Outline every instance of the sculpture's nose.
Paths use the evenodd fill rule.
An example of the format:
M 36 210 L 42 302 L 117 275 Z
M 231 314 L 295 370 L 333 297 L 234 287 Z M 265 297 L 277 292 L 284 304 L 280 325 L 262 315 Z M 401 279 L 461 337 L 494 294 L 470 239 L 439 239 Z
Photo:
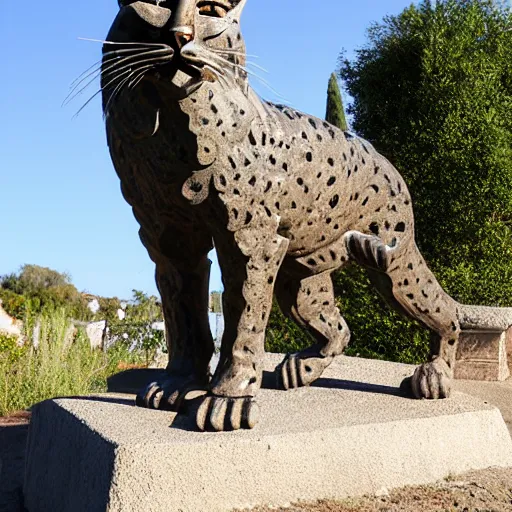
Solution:
M 180 27 L 173 30 L 175 40 L 177 44 L 178 49 L 182 48 L 188 43 L 193 40 L 194 35 L 192 29 L 188 27 Z

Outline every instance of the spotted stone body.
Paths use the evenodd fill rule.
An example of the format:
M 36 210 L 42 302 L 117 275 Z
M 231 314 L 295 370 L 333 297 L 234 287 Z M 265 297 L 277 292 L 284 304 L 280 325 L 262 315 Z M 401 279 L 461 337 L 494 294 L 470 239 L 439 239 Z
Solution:
M 410 382 L 415 397 L 438 398 L 448 397 L 463 308 L 443 291 L 415 246 L 413 213 L 409 191 L 397 170 L 367 142 L 300 111 L 262 101 L 249 87 L 245 65 L 245 46 L 240 30 L 240 15 L 246 1 L 175 0 L 156 4 L 136 1 L 122 7 L 109 35 L 103 67 L 127 72 L 116 80 L 104 73 L 103 83 L 108 142 L 124 194 L 141 226 L 140 236 L 156 266 L 157 281 L 163 302 L 169 349 L 168 382 L 153 384 L 139 395 L 139 405 L 179 410 L 189 390 L 202 389 L 207 392 L 199 404 L 196 418 L 199 429 L 227 430 L 255 426 L 258 411 L 254 399 L 261 385 L 265 332 L 274 293 L 283 312 L 311 334 L 314 343 L 308 350 L 287 356 L 276 372 L 277 383 L 285 389 L 311 384 L 349 342 L 349 328 L 335 305 L 331 273 L 352 260 L 366 267 L 374 284 L 393 306 L 433 331 L 432 360 L 419 367 Z M 207 368 L 214 349 L 207 319 L 209 263 L 206 256 L 215 244 L 223 276 L 225 326 L 219 366 L 212 378 Z M 139 54 L 128 51 L 139 44 Z

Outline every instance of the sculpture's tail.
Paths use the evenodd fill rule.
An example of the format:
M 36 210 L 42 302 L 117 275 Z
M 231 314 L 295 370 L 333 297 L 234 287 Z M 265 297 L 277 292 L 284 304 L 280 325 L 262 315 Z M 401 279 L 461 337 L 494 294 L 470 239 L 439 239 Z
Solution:
M 461 329 L 466 330 L 506 330 L 512 326 L 512 308 L 478 306 L 458 304 L 458 315 Z

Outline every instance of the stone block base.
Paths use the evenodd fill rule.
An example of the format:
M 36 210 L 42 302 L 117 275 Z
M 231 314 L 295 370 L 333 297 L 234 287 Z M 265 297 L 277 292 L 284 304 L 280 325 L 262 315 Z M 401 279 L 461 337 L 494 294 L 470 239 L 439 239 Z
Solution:
M 301 499 L 342 498 L 410 484 L 425 484 L 457 473 L 494 466 L 512 466 L 512 442 L 499 410 L 461 392 L 443 401 L 418 401 L 404 397 L 398 387 L 403 378 L 412 374 L 413 366 L 340 357 L 314 387 L 287 392 L 265 389 L 260 392 L 261 420 L 254 430 L 229 433 L 200 433 L 193 431 L 189 419 L 169 413 L 134 408 L 132 396 L 106 395 L 81 399 L 60 399 L 41 403 L 34 408 L 29 436 L 24 492 L 28 512 L 102 512 L 106 511 L 155 512 L 218 512 L 259 505 L 284 505 Z M 269 373 L 282 357 L 269 355 L 266 362 Z
M 455 379 L 470 380 L 503 381 L 510 377 L 510 365 L 512 365 L 512 328 L 507 331 L 463 331 L 460 336 L 457 354 L 457 361 L 455 367 Z

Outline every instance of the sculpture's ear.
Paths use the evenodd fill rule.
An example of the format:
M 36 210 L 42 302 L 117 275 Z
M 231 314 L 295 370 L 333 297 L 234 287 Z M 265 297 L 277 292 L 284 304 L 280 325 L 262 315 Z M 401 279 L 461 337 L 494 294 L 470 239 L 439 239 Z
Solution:
M 247 0 L 240 0 L 237 4 L 229 13 L 229 17 L 235 20 L 239 21 L 243 10 L 246 4 Z

